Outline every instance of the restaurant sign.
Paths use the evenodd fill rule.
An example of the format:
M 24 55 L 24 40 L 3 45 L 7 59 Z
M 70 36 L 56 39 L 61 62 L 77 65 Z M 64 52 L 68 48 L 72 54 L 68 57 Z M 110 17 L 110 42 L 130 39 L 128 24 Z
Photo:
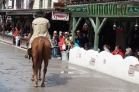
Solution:
M 134 6 L 130 6 L 127 4 L 90 4 L 85 6 L 79 7 L 74 7 L 68 8 L 67 7 L 68 11 L 75 12 L 87 13 L 89 15 L 127 15 L 133 13 L 139 13 L 139 7 Z
M 69 13 L 63 12 L 54 12 L 53 10 L 52 15 L 52 20 L 58 20 L 65 21 L 69 21 Z

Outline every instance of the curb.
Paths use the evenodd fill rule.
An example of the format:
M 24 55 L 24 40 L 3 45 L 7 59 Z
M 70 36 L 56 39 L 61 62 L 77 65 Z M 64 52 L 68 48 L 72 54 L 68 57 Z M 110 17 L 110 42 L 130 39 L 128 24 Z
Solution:
M 7 45 L 20 49 L 24 51 L 28 51 L 26 49 L 22 48 L 19 46 L 15 46 L 1 41 L 0 43 Z

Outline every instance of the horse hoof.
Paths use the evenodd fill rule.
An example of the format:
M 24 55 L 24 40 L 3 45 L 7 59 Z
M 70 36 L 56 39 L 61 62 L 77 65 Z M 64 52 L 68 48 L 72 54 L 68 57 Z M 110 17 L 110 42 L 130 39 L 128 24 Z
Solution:
M 34 81 L 34 78 L 32 78 L 31 81 Z
M 45 87 L 45 86 L 44 82 L 42 85 L 41 83 L 41 87 Z
M 34 87 L 38 87 L 39 86 L 35 84 Z

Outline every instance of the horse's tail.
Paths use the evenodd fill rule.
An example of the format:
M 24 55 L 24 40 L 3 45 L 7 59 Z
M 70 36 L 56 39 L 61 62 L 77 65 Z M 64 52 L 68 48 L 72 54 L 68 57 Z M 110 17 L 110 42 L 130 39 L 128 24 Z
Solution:
M 42 54 L 44 43 L 44 42 L 41 37 L 40 37 L 38 45 L 38 49 L 36 55 L 37 53 L 37 59 L 36 57 L 37 60 L 35 65 L 35 69 L 34 74 L 35 76 L 38 70 L 41 65 L 43 58 L 42 59 Z

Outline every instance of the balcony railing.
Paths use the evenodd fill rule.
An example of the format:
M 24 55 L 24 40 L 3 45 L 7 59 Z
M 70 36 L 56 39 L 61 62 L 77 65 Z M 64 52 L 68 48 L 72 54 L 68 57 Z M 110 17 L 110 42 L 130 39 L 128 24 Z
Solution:
M 99 3 L 112 2 L 126 2 L 124 1 L 129 2 L 130 1 L 135 2 L 139 2 L 139 0 L 60 0 L 62 1 L 58 3 L 64 3 L 68 5 L 75 4 L 82 4 L 95 3 Z

